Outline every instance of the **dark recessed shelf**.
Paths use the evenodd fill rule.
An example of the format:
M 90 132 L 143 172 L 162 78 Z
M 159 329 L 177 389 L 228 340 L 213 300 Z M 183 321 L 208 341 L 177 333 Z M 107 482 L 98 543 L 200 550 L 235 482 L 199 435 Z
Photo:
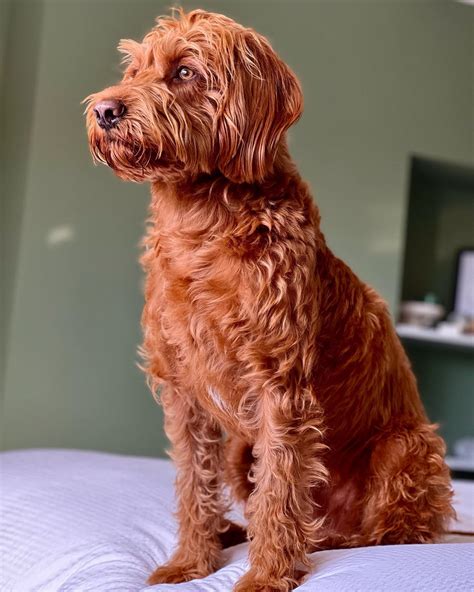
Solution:
M 404 261 L 400 298 L 402 302 L 417 301 L 435 302 L 443 306 L 447 315 L 455 309 L 458 260 L 460 251 L 474 247 L 473 221 L 474 217 L 474 167 L 464 164 L 456 164 L 415 155 L 411 160 L 408 194 Z M 440 426 L 440 432 L 452 453 L 459 439 L 474 437 L 474 407 L 473 403 L 474 385 L 474 336 L 450 333 L 450 328 L 427 329 L 399 324 L 396 328 L 409 357 L 429 419 Z M 469 474 L 468 468 L 452 467 L 456 474 Z
M 416 156 L 411 161 L 407 218 L 401 300 L 405 302 L 410 301 L 423 301 L 428 294 L 433 295 L 438 303 L 442 304 L 448 313 L 453 310 L 458 258 L 460 250 L 474 246 L 473 222 L 474 218 L 474 168 Z

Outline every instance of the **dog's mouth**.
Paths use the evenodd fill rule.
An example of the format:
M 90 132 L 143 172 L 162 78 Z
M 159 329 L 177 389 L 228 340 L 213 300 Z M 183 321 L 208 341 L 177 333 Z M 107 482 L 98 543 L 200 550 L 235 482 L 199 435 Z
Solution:
M 121 177 L 127 180 L 143 181 L 151 177 L 160 169 L 166 167 L 169 161 L 160 149 L 154 146 L 149 146 L 142 142 L 132 140 L 122 137 L 117 128 L 110 130 L 91 134 L 90 141 L 90 149 L 95 162 L 105 164 L 111 168 Z

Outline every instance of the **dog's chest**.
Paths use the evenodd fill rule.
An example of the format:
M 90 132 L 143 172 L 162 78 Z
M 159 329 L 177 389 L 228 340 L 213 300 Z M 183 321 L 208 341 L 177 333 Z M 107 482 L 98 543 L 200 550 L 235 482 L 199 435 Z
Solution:
M 234 410 L 232 406 L 230 401 L 223 397 L 223 396 L 216 387 L 212 386 L 208 386 L 206 390 L 207 390 L 207 405 L 218 417 L 226 419 L 229 416 L 234 414 Z
M 160 339 L 167 346 L 162 348 L 162 355 L 173 358 L 169 362 L 181 379 L 192 382 L 189 386 L 200 392 L 206 407 L 222 419 L 233 415 L 244 387 L 235 381 L 235 377 L 242 374 L 239 359 L 239 351 L 250 332 L 248 314 L 242 302 L 247 286 L 247 280 L 240 261 L 228 253 L 223 242 L 218 239 L 199 242 L 190 240 L 186 235 L 170 237 L 163 231 L 158 235 L 153 247 L 153 260 L 144 268 L 148 271 L 146 308 L 153 310 L 160 334 Z

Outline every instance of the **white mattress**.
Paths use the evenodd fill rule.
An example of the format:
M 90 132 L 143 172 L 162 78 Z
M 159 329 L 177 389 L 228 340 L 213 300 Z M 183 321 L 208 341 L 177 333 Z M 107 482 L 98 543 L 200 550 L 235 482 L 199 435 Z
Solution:
M 174 506 L 173 486 L 174 470 L 168 461 L 80 451 L 56 450 L 9 451 L 0 455 L 1 470 L 0 499 L 0 550 L 1 554 L 0 591 L 5 592 L 134 592 L 142 591 L 167 592 L 227 592 L 246 569 L 247 545 L 241 545 L 226 551 L 226 564 L 221 570 L 205 579 L 177 585 L 146 586 L 146 577 L 171 554 L 175 542 L 176 524 L 172 514 Z M 474 545 L 458 537 L 447 543 L 432 545 L 414 545 L 327 551 L 312 554 L 315 573 L 297 589 L 301 592 L 400 592 L 474 591 Z M 461 520 L 455 530 L 473 530 L 474 487 L 472 483 L 459 482 L 454 485 L 458 494 L 457 505 Z

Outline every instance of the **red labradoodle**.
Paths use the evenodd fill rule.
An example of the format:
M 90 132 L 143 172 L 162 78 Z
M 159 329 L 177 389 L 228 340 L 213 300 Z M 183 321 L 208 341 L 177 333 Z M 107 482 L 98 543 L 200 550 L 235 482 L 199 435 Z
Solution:
M 95 159 L 108 164 L 122 179 L 151 182 L 150 223 L 142 259 L 147 279 L 143 319 L 145 368 L 153 391 L 162 385 L 161 398 L 177 471 L 179 542 L 173 557 L 151 575 L 149 582 L 179 582 L 204 577 L 219 567 L 222 547 L 245 535 L 245 531 L 225 518 L 228 507 L 222 488 L 227 483 L 235 499 L 245 503 L 250 545 L 250 568 L 234 589 L 239 592 L 287 592 L 300 582 L 299 563 L 308 566 L 307 551 L 328 547 L 431 542 L 442 534 L 452 513 L 450 479 L 444 459 L 445 445 L 426 417 L 408 360 L 393 328 L 384 301 L 329 250 L 321 231 L 319 211 L 288 152 L 284 133 L 302 114 L 302 93 L 298 80 L 261 35 L 223 16 L 198 10 L 162 19 L 141 43 L 123 40 L 119 47 L 127 64 L 122 81 L 88 98 L 87 120 L 90 148 Z

